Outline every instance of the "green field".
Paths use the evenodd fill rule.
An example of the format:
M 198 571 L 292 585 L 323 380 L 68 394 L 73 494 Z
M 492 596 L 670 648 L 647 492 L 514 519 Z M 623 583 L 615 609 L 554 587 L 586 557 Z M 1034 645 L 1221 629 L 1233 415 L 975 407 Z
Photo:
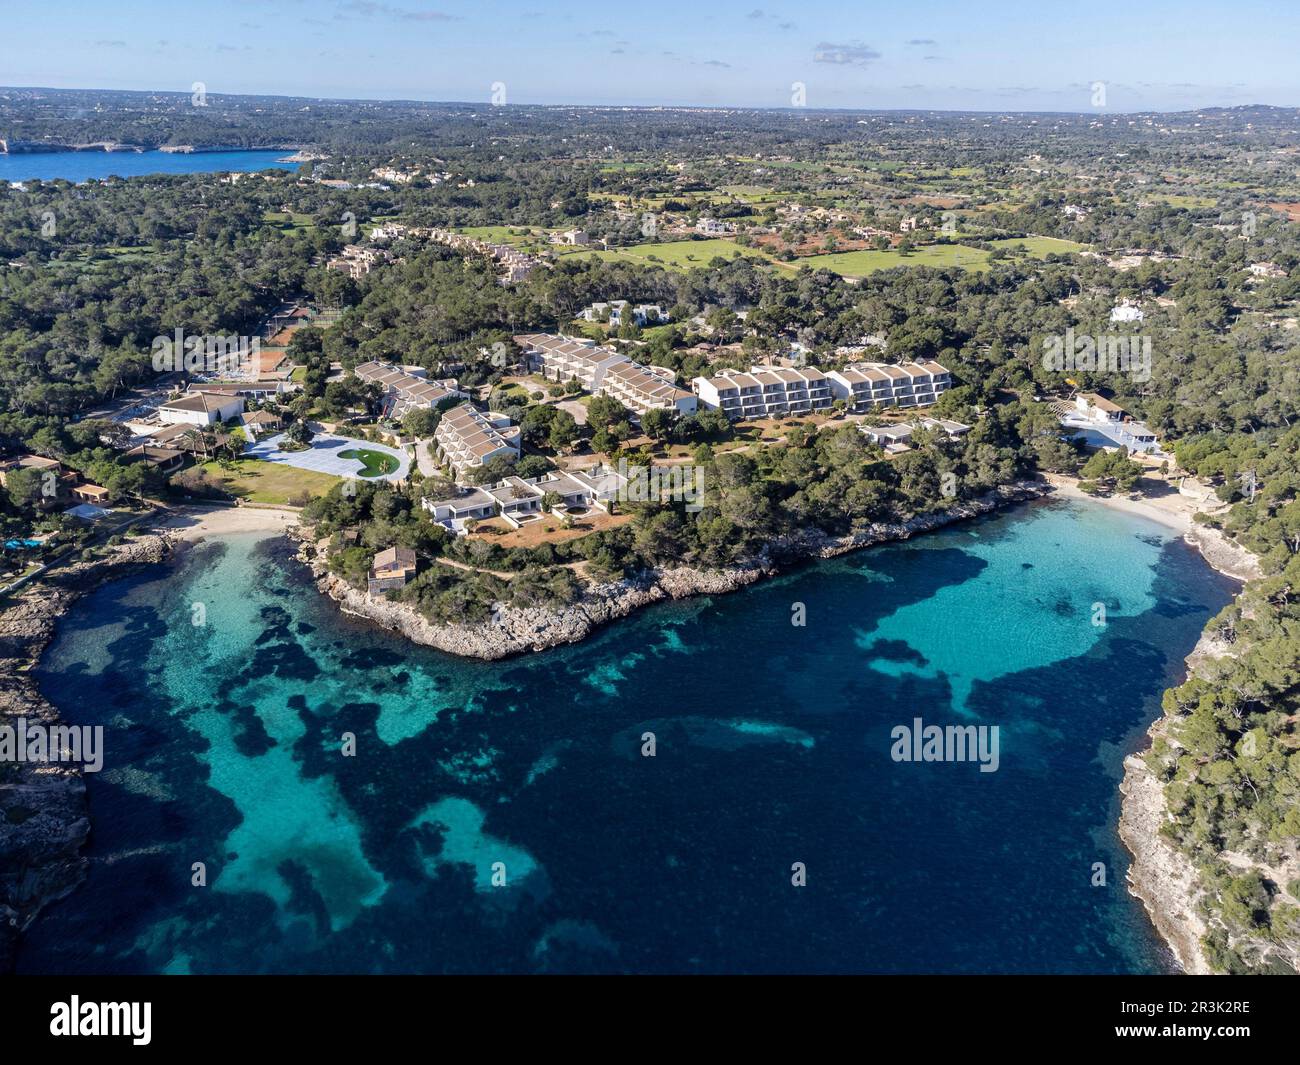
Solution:
M 285 504 L 304 495 L 314 497 L 324 494 L 341 479 L 331 475 L 297 468 L 286 464 L 265 462 L 255 459 L 237 459 L 228 470 L 215 462 L 209 462 L 197 467 L 218 483 L 222 489 L 234 497 L 257 503 Z
M 717 238 L 697 241 L 689 240 L 638 245 L 631 247 L 592 252 L 577 248 L 578 253 L 593 254 L 606 261 L 615 261 L 619 260 L 641 264 L 654 263 L 672 268 L 685 269 L 707 266 L 715 257 L 732 258 L 741 255 L 767 262 L 772 262 L 768 257 L 757 251 L 740 247 L 733 241 Z
M 1019 246 L 1023 246 L 1029 256 L 1042 259 L 1051 254 L 1065 254 L 1087 250 L 1089 246 L 1064 239 L 1040 236 L 1032 236 L 1021 238 L 1008 238 L 989 241 L 992 246 L 1012 252 Z
M 866 250 L 837 253 L 802 258 L 786 265 L 795 269 L 806 266 L 815 269 L 828 269 L 847 277 L 860 277 L 878 271 L 900 267 L 921 266 L 940 268 L 958 267 L 980 271 L 987 267 L 988 253 L 959 245 L 932 245 L 915 249 L 906 256 L 893 249 L 884 251 Z
M 147 260 L 154 255 L 153 249 L 145 247 L 103 246 L 94 248 L 74 258 L 65 259 L 51 265 L 71 265 L 81 268 L 99 267 L 114 263 L 139 262 Z
M 523 248 L 541 248 L 548 244 L 551 231 L 538 227 L 492 225 L 494 226 L 462 227 L 457 232 L 483 241 Z
M 1172 207 L 1187 209 L 1207 209 L 1215 206 L 1216 201 L 1210 197 L 1187 194 L 1157 192 L 1144 195 L 1142 199 L 1158 200 Z
M 302 230 L 314 228 L 315 224 L 309 214 L 268 211 L 263 214 L 264 221 L 287 231 L 294 230 Z

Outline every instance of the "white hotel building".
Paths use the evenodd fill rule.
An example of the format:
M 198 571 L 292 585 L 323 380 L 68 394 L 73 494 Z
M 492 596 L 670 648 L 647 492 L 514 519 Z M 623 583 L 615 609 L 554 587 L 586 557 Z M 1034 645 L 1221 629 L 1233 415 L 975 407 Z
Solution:
M 453 397 L 468 398 L 467 394 L 459 389 L 454 379 L 428 381 L 423 368 L 401 369 L 390 364 L 374 361 L 369 361 L 355 366 L 354 374 L 363 382 L 378 384 L 384 391 L 383 415 L 399 420 L 412 410 L 433 408 L 440 402 Z
M 521 334 L 513 338 L 523 348 L 529 369 L 561 384 L 576 380 L 584 390 L 596 395 L 608 395 L 640 415 L 651 409 L 668 409 L 683 415 L 696 413 L 698 402 L 695 395 L 676 386 L 669 371 L 644 366 L 623 355 L 589 341 L 550 334 Z
M 769 417 L 809 413 L 829 408 L 833 400 L 832 390 L 826 374 L 814 368 L 795 369 L 782 367 L 755 366 L 747 373 L 731 369 L 713 377 L 696 377 L 691 384 L 703 406 L 712 409 L 720 409 L 731 419 Z
M 856 412 L 890 406 L 907 407 L 931 406 L 952 384 L 950 372 L 935 361 L 897 364 L 865 363 L 852 364 L 841 371 L 830 371 L 827 376 L 834 398 L 846 400 L 849 411 Z
M 520 457 L 520 430 L 503 415 L 482 412 L 467 402 L 446 410 L 435 433 L 436 452 L 439 458 L 451 466 L 459 478 L 468 469 L 479 466 L 500 455 Z

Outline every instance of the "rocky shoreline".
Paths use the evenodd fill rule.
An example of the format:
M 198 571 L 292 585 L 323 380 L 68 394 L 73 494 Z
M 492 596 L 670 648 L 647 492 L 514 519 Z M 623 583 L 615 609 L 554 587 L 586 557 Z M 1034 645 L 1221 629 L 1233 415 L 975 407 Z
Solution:
M 834 538 L 818 532 L 771 542 L 759 557 L 746 564 L 713 571 L 682 566 L 656 570 L 639 577 L 601 584 L 587 590 L 582 599 L 564 610 L 501 608 L 491 621 L 468 625 L 430 622 L 409 605 L 373 597 L 327 571 L 324 558 L 309 529 L 296 534 L 304 541 L 298 558 L 310 566 L 318 588 L 336 602 L 343 612 L 398 632 L 414 642 L 464 657 L 493 660 L 579 642 L 604 625 L 656 603 L 699 595 L 718 595 L 745 587 L 790 565 L 816 558 L 830 558 L 880 543 L 904 540 L 919 533 L 992 512 L 1008 505 L 1044 496 L 1052 490 L 1045 482 L 1025 481 L 1002 487 L 980 498 L 959 503 L 946 511 L 918 516 L 906 522 L 875 524 L 855 534 Z
M 80 854 L 90 829 L 83 776 L 79 765 L 17 763 L 0 764 L 0 901 L 0 972 L 11 971 L 18 938 L 46 905 L 71 893 L 85 877 L 86 859 Z M 152 533 L 128 539 L 103 558 L 61 566 L 19 592 L 0 616 L 0 725 L 19 717 L 48 726 L 59 723 L 59 712 L 40 693 L 30 673 L 54 635 L 57 621 L 79 598 L 103 582 L 168 558 L 172 548 L 170 535 Z
M 1203 894 L 1194 864 L 1160 831 L 1170 821 L 1162 783 L 1146 762 L 1145 755 L 1157 742 L 1177 743 L 1168 735 L 1169 718 L 1163 715 L 1148 728 L 1145 748 L 1124 758 L 1119 837 L 1133 858 L 1127 877 L 1129 893 L 1140 900 L 1162 939 L 1166 942 L 1181 969 L 1188 975 L 1211 975 L 1214 971 L 1200 942 L 1209 929 L 1197 906 Z M 1184 539 L 1200 548 L 1207 562 L 1214 568 L 1241 581 L 1260 572 L 1255 557 L 1214 530 L 1195 526 Z M 1230 649 L 1207 630 L 1203 631 L 1194 649 L 1186 656 L 1187 676 L 1196 672 L 1201 663 L 1229 654 Z
M 1118 835 L 1133 858 L 1127 876 L 1128 892 L 1142 903 L 1157 932 L 1170 949 L 1181 970 L 1190 975 L 1208 975 L 1213 972 L 1200 941 L 1209 929 L 1196 908 L 1201 894 L 1194 865 L 1159 831 L 1169 818 L 1162 784 L 1146 763 L 1143 751 L 1126 756 L 1120 790 L 1122 799 Z M 1167 739 L 1167 718 L 1162 717 L 1146 732 L 1151 744 Z

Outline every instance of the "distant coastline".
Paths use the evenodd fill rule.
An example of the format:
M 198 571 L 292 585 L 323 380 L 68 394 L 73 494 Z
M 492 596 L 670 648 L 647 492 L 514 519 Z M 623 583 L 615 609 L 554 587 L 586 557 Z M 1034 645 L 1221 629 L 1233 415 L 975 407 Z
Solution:
M 298 145 L 273 144 L 252 146 L 141 144 L 106 141 L 82 143 L 33 142 L 0 138 L 0 154 L 7 155 L 30 154 L 45 154 L 66 152 L 143 153 L 155 151 L 171 154 L 213 153 L 228 153 L 250 151 L 277 151 L 302 153 L 303 149 Z

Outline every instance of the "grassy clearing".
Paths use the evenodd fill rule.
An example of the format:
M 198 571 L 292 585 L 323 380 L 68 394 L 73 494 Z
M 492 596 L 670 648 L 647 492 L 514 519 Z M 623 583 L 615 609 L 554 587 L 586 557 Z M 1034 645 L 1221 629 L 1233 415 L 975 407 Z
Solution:
M 581 252 L 585 254 L 594 254 L 606 261 L 622 260 L 639 264 L 654 263 L 676 269 L 687 269 L 706 266 L 716 257 L 729 259 L 742 256 L 768 262 L 772 261 L 769 257 L 753 249 L 742 248 L 733 241 L 717 238 L 704 240 L 686 240 L 662 243 L 654 243 L 596 252 Z
M 491 225 L 492 226 L 462 227 L 456 231 L 473 238 L 489 242 L 523 248 L 539 248 L 547 245 L 551 234 L 554 231 L 538 227 Z
M 1034 258 L 1043 259 L 1050 254 L 1065 254 L 1087 250 L 1087 245 L 1059 238 L 1040 236 L 1031 236 L 1022 238 L 1007 238 L 990 241 L 991 246 L 1013 252 L 1022 245 L 1028 255 Z
M 893 249 L 884 251 L 866 250 L 829 254 L 803 258 L 786 265 L 795 269 L 806 266 L 816 269 L 828 269 L 847 277 L 860 277 L 878 271 L 900 267 L 919 266 L 981 270 L 987 267 L 988 253 L 959 245 L 932 245 L 915 249 L 906 256 Z
M 1211 197 L 1183 194 L 1158 192 L 1145 194 L 1143 198 L 1162 202 L 1172 207 L 1187 209 L 1207 209 L 1215 206 L 1216 201 Z
M 144 262 L 156 255 L 153 249 L 144 247 L 104 246 L 94 248 L 76 257 L 61 260 L 51 265 L 69 265 L 84 269 L 101 267 L 113 263 Z
M 270 463 L 255 459 L 236 460 L 228 470 L 215 462 L 209 462 L 198 467 L 230 495 L 250 502 L 284 504 L 305 495 L 313 497 L 325 494 L 340 478 L 315 471 L 305 470 L 278 463 Z
M 264 213 L 263 218 L 268 224 L 277 226 L 283 230 L 303 230 L 315 228 L 315 224 L 309 214 L 269 211 Z

